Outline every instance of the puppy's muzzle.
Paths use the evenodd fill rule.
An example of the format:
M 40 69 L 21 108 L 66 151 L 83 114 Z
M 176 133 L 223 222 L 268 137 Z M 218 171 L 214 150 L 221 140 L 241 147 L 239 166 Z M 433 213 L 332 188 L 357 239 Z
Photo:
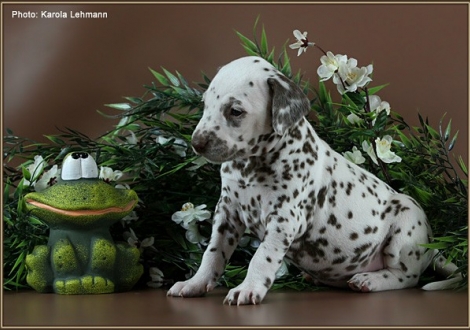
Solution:
M 193 134 L 191 144 L 193 149 L 195 153 L 206 158 L 210 162 L 216 163 L 220 163 L 231 159 L 236 154 L 237 150 L 235 147 L 229 149 L 227 142 L 218 137 L 215 132 L 211 131 L 209 132 L 205 130 L 201 132 L 198 130 Z

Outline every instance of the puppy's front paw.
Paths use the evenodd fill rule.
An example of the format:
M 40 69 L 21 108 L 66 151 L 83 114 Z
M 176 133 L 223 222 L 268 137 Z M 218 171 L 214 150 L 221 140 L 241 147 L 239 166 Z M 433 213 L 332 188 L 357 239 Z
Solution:
M 214 288 L 215 284 L 211 282 L 199 280 L 193 278 L 189 280 L 175 283 L 167 292 L 167 296 L 182 297 L 196 297 L 201 296 L 210 291 Z
M 227 303 L 229 305 L 239 305 L 254 304 L 252 305 L 260 304 L 264 298 L 267 292 L 267 290 L 262 284 L 260 288 L 255 285 L 246 285 L 243 283 L 235 288 L 230 290 L 225 298 L 223 304 Z

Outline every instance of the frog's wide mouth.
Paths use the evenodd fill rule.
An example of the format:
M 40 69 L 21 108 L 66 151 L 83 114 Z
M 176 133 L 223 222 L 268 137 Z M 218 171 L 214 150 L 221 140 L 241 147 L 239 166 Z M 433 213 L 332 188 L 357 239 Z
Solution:
M 116 213 L 129 212 L 135 205 L 136 201 L 131 201 L 123 207 L 110 207 L 102 209 L 98 209 L 94 210 L 90 209 L 72 210 L 66 210 L 54 207 L 50 205 L 42 203 L 36 200 L 28 199 L 26 202 L 38 208 L 46 210 L 58 214 L 75 217 L 82 216 L 96 216 L 103 215 L 111 213 Z

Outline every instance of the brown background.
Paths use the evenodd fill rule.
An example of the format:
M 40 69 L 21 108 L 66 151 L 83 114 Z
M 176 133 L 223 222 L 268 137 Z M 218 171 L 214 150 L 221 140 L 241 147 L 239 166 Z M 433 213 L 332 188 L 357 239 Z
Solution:
M 162 66 L 171 71 L 177 70 L 191 82 L 202 82 L 202 71 L 212 77 L 218 67 L 231 60 L 246 54 L 241 46 L 235 30 L 251 37 L 253 25 L 258 15 L 267 32 L 270 47 L 280 50 L 286 41 L 294 42 L 293 30 L 309 31 L 308 38 L 327 50 L 357 58 L 360 66 L 374 64 L 374 85 L 390 83 L 379 95 L 412 124 L 417 124 L 417 112 L 429 117 L 432 125 L 436 127 L 442 115 L 447 112 L 446 119 L 453 118 L 453 128 L 461 131 L 454 153 L 468 157 L 468 4 L 313 4 L 115 4 L 43 4 L 33 5 L 3 4 L 4 78 L 3 104 L 4 128 L 10 128 L 19 136 L 40 140 L 43 134 L 57 134 L 57 128 L 71 127 L 95 138 L 113 127 L 116 121 L 102 117 L 97 110 L 116 113 L 103 105 L 125 101 L 122 96 L 141 96 L 144 91 L 143 85 L 154 81 L 147 67 L 159 70 Z M 108 13 L 108 19 L 42 19 L 12 18 L 12 10 L 23 11 L 104 11 Z M 317 49 L 311 49 L 299 57 L 291 50 L 291 60 L 294 71 L 300 70 L 313 82 L 317 81 L 316 72 L 321 54 Z

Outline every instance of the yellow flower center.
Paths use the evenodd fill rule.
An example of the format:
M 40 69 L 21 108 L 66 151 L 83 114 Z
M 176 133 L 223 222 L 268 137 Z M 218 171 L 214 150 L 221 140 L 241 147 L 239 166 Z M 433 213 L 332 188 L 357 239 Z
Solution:
M 190 209 L 194 209 L 194 205 L 192 203 L 188 202 L 189 203 L 186 203 L 183 205 L 181 210 L 184 211 L 188 211 Z

